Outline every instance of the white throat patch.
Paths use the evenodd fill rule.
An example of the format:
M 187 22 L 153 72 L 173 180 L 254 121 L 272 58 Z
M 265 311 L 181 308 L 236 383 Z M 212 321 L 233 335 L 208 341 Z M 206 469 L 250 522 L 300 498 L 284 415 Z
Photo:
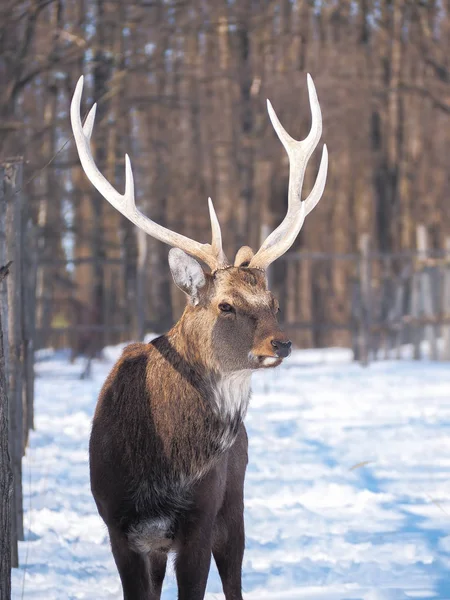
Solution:
M 243 370 L 220 377 L 213 387 L 212 401 L 214 410 L 222 423 L 223 428 L 220 432 L 218 442 L 222 451 L 228 450 L 235 441 L 240 422 L 244 419 L 249 404 L 251 389 L 251 370 Z
M 232 419 L 240 414 L 243 420 L 247 410 L 250 397 L 251 385 L 251 370 L 243 370 L 222 376 L 217 382 L 213 390 L 213 400 L 218 413 L 222 419 L 227 420 Z

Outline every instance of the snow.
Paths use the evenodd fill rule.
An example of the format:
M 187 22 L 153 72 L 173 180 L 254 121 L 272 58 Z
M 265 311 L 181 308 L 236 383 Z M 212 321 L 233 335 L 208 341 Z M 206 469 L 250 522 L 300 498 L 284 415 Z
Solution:
M 401 361 L 378 362 L 365 369 L 351 362 L 351 352 L 332 348 L 326 351 L 297 351 L 280 368 L 253 375 L 253 394 L 246 421 L 250 440 L 250 459 L 246 481 L 246 549 L 243 572 L 244 597 L 248 600 L 355 600 L 450 599 L 450 368 L 444 363 Z M 13 571 L 13 599 L 117 599 L 121 597 L 119 579 L 108 544 L 107 530 L 97 513 L 89 488 L 87 447 L 91 421 L 99 389 L 121 348 L 106 348 L 104 361 L 93 361 L 91 380 L 79 380 L 84 362 L 68 363 L 66 357 L 48 351 L 40 354 L 37 366 L 36 397 L 36 431 L 32 432 L 23 468 L 26 540 L 20 544 L 20 568 Z M 208 583 L 207 600 L 223 600 L 219 577 L 213 564 Z M 177 591 L 171 569 L 164 585 L 163 600 L 175 600 Z

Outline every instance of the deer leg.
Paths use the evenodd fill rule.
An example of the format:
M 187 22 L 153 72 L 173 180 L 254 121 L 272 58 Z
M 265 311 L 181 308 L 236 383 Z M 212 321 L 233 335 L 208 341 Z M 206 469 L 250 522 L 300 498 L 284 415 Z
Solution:
M 247 452 L 248 442 L 245 428 L 242 426 L 234 446 L 230 452 L 227 469 L 227 479 L 224 497 L 215 522 L 213 548 L 213 555 L 221 578 L 224 594 L 226 600 L 242 600 L 242 566 L 245 544 L 244 511 L 244 481 L 247 462 Z
M 243 511 L 243 502 L 236 501 L 236 502 L 225 503 L 217 517 L 213 548 L 213 554 L 220 576 L 225 597 L 225 600 L 242 600 L 242 566 L 245 543 L 245 537 Z
M 214 515 L 203 515 L 202 520 L 195 519 L 195 521 L 191 520 L 183 527 L 182 543 L 177 555 L 175 564 L 175 568 L 178 586 L 178 600 L 203 600 L 204 598 L 211 560 L 212 540 L 212 532 Z
M 155 600 L 160 600 L 163 582 L 165 576 L 167 559 L 167 554 L 160 552 L 152 552 L 148 554 L 149 562 L 149 571 L 152 584 L 153 588 L 153 594 L 155 594 L 151 598 Z
M 121 532 L 109 529 L 112 551 L 122 584 L 124 600 L 158 600 L 159 596 L 151 595 L 151 586 L 148 557 L 144 554 L 140 554 L 130 549 L 127 537 Z

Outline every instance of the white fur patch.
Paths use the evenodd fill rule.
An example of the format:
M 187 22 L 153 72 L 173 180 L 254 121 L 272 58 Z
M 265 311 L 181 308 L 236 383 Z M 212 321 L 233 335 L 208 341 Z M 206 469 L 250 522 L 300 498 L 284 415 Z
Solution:
M 218 436 L 218 443 L 222 451 L 228 450 L 235 441 L 237 433 L 236 425 L 237 419 L 243 420 L 246 414 L 250 398 L 251 386 L 251 370 L 244 370 L 225 375 L 218 380 L 213 388 L 213 401 L 215 410 L 221 421 L 223 426 Z
M 249 361 L 255 365 L 254 368 L 257 368 L 261 366 L 270 366 L 276 363 L 281 359 L 278 357 L 273 356 L 273 357 L 268 356 L 263 358 L 261 362 L 260 363 L 260 359 L 251 352 L 249 352 L 248 357 Z
M 270 366 L 274 364 L 280 360 L 279 357 L 265 357 L 262 362 L 263 365 L 266 366 Z
M 150 519 L 138 523 L 129 530 L 128 537 L 130 546 L 136 551 L 143 554 L 157 550 L 169 550 L 173 540 L 169 537 L 171 522 L 169 518 L 161 517 Z
M 213 399 L 217 413 L 223 424 L 223 428 L 220 433 L 218 441 L 220 449 L 225 452 L 233 445 L 237 435 L 236 424 L 237 419 L 243 420 L 247 412 L 248 404 L 250 402 L 251 380 L 252 375 L 250 370 L 244 370 L 222 376 L 213 389 Z
M 213 390 L 213 394 L 214 402 L 222 419 L 232 419 L 239 412 L 244 419 L 250 398 L 251 380 L 251 370 L 244 370 L 235 372 L 222 376 L 216 384 Z

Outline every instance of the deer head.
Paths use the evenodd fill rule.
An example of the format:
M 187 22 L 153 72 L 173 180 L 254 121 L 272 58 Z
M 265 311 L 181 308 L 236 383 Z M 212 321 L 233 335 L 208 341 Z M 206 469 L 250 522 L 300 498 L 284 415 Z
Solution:
M 313 188 L 306 200 L 301 201 L 301 191 L 307 163 L 321 136 L 322 122 L 320 107 L 312 78 L 308 74 L 308 87 L 312 118 L 311 131 L 303 141 L 296 141 L 285 131 L 268 100 L 268 112 L 273 126 L 289 157 L 290 169 L 287 213 L 283 221 L 266 239 L 256 254 L 248 247 L 244 246 L 238 251 L 233 266 L 223 252 L 220 226 L 211 199 L 208 200 L 212 232 L 212 244 L 202 244 L 159 225 L 136 209 L 132 171 L 129 156 L 125 156 L 126 177 L 124 195 L 114 189 L 97 168 L 90 149 L 90 140 L 94 124 L 96 105 L 92 107 L 83 126 L 80 115 L 80 105 L 83 86 L 83 76 L 78 81 L 71 105 L 71 121 L 80 161 L 89 180 L 111 205 L 149 235 L 174 247 L 169 253 L 169 263 L 175 283 L 188 295 L 188 305 L 177 327 L 183 334 L 186 353 L 190 353 L 189 344 L 194 348 L 192 360 L 199 361 L 198 353 L 201 349 L 203 362 L 222 372 L 277 366 L 290 352 L 291 343 L 281 330 L 277 321 L 278 303 L 267 287 L 266 268 L 292 246 L 302 226 L 306 216 L 319 202 L 325 186 L 328 162 L 327 148 L 324 144 L 318 175 Z M 211 272 L 206 272 L 195 258 L 199 259 L 209 267 Z

